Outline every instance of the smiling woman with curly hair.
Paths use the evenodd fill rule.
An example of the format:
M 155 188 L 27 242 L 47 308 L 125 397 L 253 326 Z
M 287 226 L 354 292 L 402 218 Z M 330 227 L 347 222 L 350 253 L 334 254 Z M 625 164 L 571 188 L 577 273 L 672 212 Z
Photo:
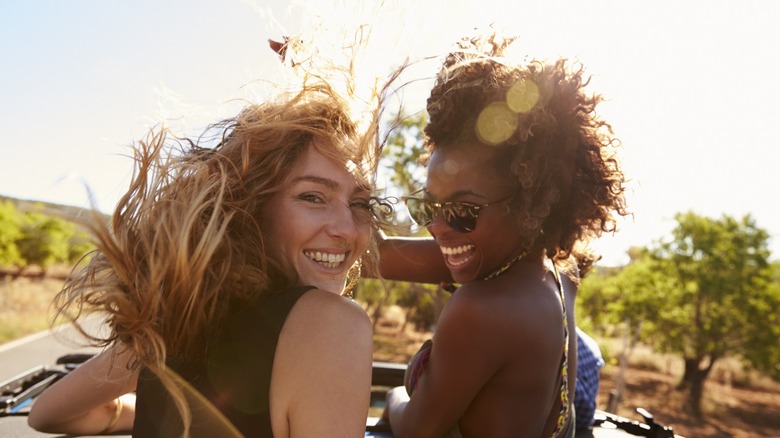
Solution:
M 597 117 L 595 110 L 602 98 L 585 93 L 582 67 L 572 69 L 565 60 L 520 62 L 503 56 L 512 41 L 494 36 L 464 40 L 447 56 L 428 100 L 429 125 L 425 128 L 428 176 L 424 189 L 405 198 L 412 220 L 428 229 L 433 239 L 386 238 L 382 243 L 382 275 L 387 278 L 434 282 L 446 280 L 460 283 L 442 313 L 431 343 L 427 341 L 409 366 L 406 388 L 396 388 L 388 394 L 389 417 L 395 436 L 570 436 L 574 429 L 572 401 L 576 374 L 574 303 L 580 268 L 587 268 L 593 260 L 580 245 L 604 232 L 615 231 L 615 215 L 626 215 L 624 176 L 613 153 L 619 143 L 608 124 Z

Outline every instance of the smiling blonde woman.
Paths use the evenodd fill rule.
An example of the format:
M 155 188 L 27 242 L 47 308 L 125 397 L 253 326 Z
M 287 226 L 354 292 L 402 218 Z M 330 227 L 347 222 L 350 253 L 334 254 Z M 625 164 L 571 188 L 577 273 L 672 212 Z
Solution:
M 372 271 L 376 265 L 373 237 L 379 219 L 374 213 L 379 202 L 372 193 L 378 155 L 375 123 L 361 133 L 349 116 L 349 106 L 327 84 L 311 83 L 296 93 L 244 109 L 237 117 L 215 125 L 219 145 L 203 148 L 188 140 L 171 142 L 162 131 L 135 147 L 135 172 L 129 189 L 115 209 L 110 228 L 97 221 L 91 226 L 98 249 L 86 266 L 69 279 L 57 302 L 62 315 L 75 319 L 84 312 L 106 312 L 110 335 L 93 341 L 108 348 L 43 393 L 32 408 L 28 423 L 37 430 L 56 433 L 91 434 L 130 431 L 137 436 L 308 436 L 331 437 L 363 436 L 369 403 L 372 356 L 372 326 L 364 310 L 343 294 L 361 267 Z

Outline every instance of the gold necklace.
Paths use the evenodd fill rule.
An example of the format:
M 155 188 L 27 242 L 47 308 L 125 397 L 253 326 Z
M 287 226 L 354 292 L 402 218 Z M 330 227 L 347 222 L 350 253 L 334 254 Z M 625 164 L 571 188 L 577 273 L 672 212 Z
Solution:
M 484 281 L 492 279 L 497 277 L 502 274 L 510 268 L 514 263 L 526 256 L 526 252 L 523 252 L 516 256 L 511 259 L 501 267 L 482 279 Z M 439 284 L 444 290 L 453 293 L 459 286 L 455 283 L 443 282 Z
M 492 279 L 502 274 L 507 270 L 517 261 L 524 257 L 527 254 L 524 252 L 511 259 L 505 264 L 500 268 L 489 275 L 483 279 L 483 281 Z

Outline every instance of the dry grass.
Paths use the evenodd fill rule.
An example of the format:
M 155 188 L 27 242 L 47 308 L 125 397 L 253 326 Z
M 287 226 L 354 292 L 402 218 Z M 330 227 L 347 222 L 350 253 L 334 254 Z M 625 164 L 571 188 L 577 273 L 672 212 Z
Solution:
M 21 278 L 14 280 L 7 277 L 0 279 L 0 344 L 37 332 L 50 328 L 50 305 L 55 295 L 62 286 L 62 280 L 50 278 Z
M 776 436 L 780 426 L 780 387 L 775 382 L 762 387 L 742 388 L 724 384 L 715 379 L 706 381 L 704 397 L 702 403 L 703 419 L 697 419 L 688 414 L 686 395 L 676 389 L 680 376 L 629 366 L 626 371 L 625 378 L 626 385 L 617 414 L 641 421 L 641 417 L 635 412 L 635 408 L 642 407 L 653 413 L 656 421 L 672 427 L 677 434 L 688 437 L 737 437 L 742 438 L 753 437 Z M 607 366 L 602 371 L 598 407 L 605 410 L 609 397 L 609 393 L 616 385 L 618 366 Z

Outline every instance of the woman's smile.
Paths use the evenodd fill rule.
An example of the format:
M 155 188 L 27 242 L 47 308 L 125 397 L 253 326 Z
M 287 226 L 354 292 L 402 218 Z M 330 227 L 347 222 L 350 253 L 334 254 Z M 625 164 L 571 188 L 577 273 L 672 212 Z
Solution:
M 343 263 L 346 258 L 346 253 L 330 253 L 315 251 L 304 251 L 304 254 L 308 257 L 313 261 L 328 269 L 334 269 L 339 267 Z
M 447 264 L 450 268 L 455 269 L 467 263 L 473 257 L 475 246 L 471 244 L 464 244 L 466 245 L 454 246 L 446 246 L 440 245 L 440 248 Z

